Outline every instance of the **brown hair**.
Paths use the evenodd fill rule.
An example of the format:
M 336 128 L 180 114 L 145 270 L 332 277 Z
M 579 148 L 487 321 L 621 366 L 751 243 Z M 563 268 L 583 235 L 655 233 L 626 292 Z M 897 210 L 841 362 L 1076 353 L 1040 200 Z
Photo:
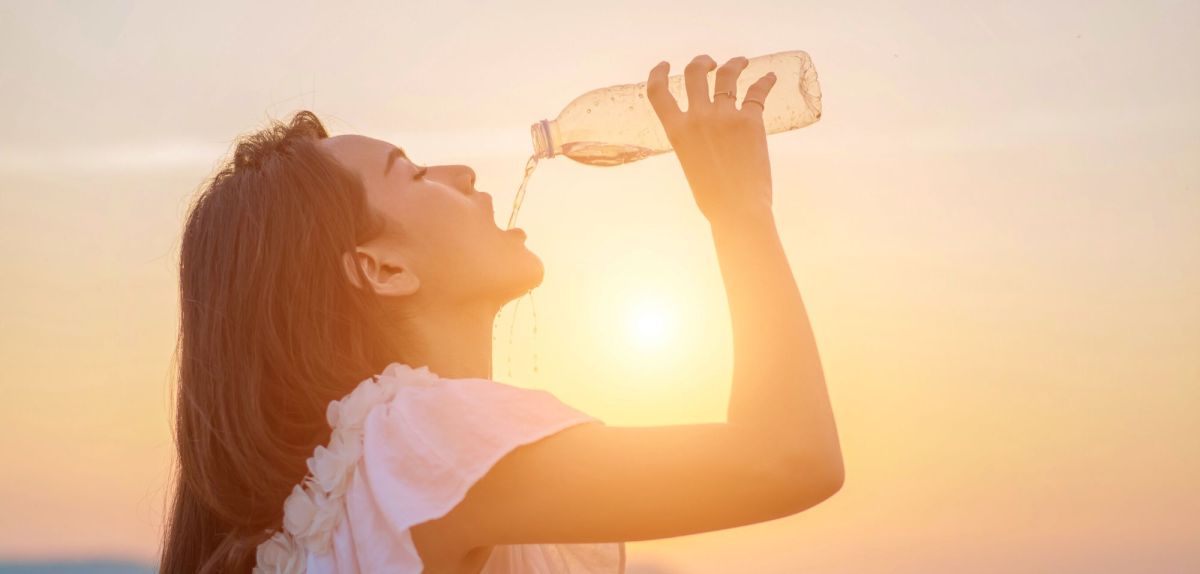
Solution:
M 238 139 L 234 156 L 205 186 L 187 214 L 180 252 L 180 327 L 175 358 L 178 368 L 175 439 L 179 457 L 174 495 L 166 525 L 160 567 L 160 573 L 249 572 L 254 564 L 256 546 L 281 526 L 283 502 L 306 474 L 306 461 L 317 445 L 328 441 L 330 432 L 324 417 L 327 404 L 401 357 L 389 355 L 382 304 L 369 287 L 358 289 L 346 278 L 341 255 L 382 232 L 385 222 L 368 208 L 362 180 L 315 145 L 328 134 L 315 114 L 301 110 L 286 124 L 274 121 L 265 129 Z

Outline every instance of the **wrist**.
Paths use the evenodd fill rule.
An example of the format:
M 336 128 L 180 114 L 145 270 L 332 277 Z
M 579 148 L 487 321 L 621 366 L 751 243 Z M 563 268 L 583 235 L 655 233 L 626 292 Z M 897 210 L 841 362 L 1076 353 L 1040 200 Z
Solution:
M 765 227 L 773 227 L 775 223 L 772 208 L 768 205 L 757 203 L 750 203 L 735 209 L 727 210 L 718 215 L 706 217 L 714 233 L 722 232 L 726 230 L 737 231 L 744 231 L 750 229 L 761 229 Z

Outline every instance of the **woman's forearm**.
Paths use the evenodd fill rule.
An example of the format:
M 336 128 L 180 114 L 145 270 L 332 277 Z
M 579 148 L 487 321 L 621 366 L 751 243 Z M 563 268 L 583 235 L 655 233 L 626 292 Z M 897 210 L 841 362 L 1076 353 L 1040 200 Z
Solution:
M 770 208 L 710 223 L 730 309 L 734 344 L 733 382 L 728 411 L 728 423 L 764 431 L 766 440 L 778 440 L 782 444 L 797 447 L 808 459 L 832 464 L 840 474 L 842 462 L 839 442 L 818 351 L 806 311 L 787 259 Z

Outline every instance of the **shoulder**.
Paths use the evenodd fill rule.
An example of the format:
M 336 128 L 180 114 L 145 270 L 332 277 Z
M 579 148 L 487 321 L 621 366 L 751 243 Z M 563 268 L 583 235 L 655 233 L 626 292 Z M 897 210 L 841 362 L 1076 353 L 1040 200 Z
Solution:
M 466 463 L 462 457 L 500 446 L 511 441 L 575 423 L 597 421 L 594 417 L 565 403 L 549 391 L 519 387 L 496 381 L 476 378 L 446 379 L 430 374 L 423 366 L 420 370 L 393 363 L 378 380 L 387 386 L 394 377 L 396 383 L 389 400 L 380 403 L 366 416 L 364 444 L 369 454 L 377 446 L 396 453 L 398 445 L 407 445 L 419 451 L 423 447 L 435 447 L 449 462 Z
M 395 362 L 379 374 L 360 382 L 351 392 L 328 405 L 326 416 L 332 432 L 329 444 L 317 447 L 308 462 L 309 473 L 286 501 L 282 531 L 259 548 L 259 565 L 283 565 L 302 560 L 304 550 L 325 557 L 334 547 L 335 530 L 346 533 L 339 524 L 356 524 L 352 555 L 365 569 L 402 569 L 422 563 L 423 556 L 433 563 L 451 563 L 464 558 L 449 533 L 443 532 L 432 522 L 448 513 L 497 460 L 516 447 L 576 424 L 600 421 L 563 403 L 548 391 L 522 388 L 486 379 L 443 379 L 425 367 L 416 368 Z M 424 531 L 413 527 L 430 523 Z M 423 545 L 420 554 L 413 542 Z
M 430 373 L 423 366 L 420 370 L 394 363 L 378 380 L 382 385 L 394 385 L 388 400 L 378 402 L 365 416 L 363 426 L 364 467 L 368 476 L 413 481 L 428 489 L 431 479 L 439 478 L 450 484 L 471 481 L 513 448 L 576 424 L 600 420 L 561 401 L 549 391 L 523 388 L 487 379 L 444 379 Z
M 468 492 L 499 460 L 516 448 L 577 424 L 601 421 L 562 402 L 549 391 L 523 388 L 487 379 L 448 379 L 395 363 L 376 379 L 388 399 L 375 401 L 364 412 L 352 393 L 344 404 L 331 407 L 331 411 L 344 409 L 353 417 L 362 415 L 361 440 L 362 454 L 347 494 L 346 507 L 357 541 L 372 547 L 388 547 L 391 557 L 379 567 L 428 559 L 443 564 L 467 559 L 452 521 L 439 521 L 463 500 Z M 367 398 L 375 391 L 362 391 Z
M 603 421 L 567 404 L 547 390 L 524 388 L 488 379 L 420 379 L 422 383 L 397 386 L 393 398 L 370 412 L 364 425 L 363 456 L 348 507 L 356 523 L 386 524 L 400 533 L 401 544 L 393 547 L 430 566 L 445 565 L 451 568 L 470 567 L 488 561 L 492 548 L 470 546 L 465 531 L 471 527 L 456 510 L 471 491 L 507 455 L 523 445 L 531 444 L 570 427 Z M 559 562 L 580 553 L 572 547 L 549 550 Z M 544 562 L 548 557 L 505 556 L 520 564 Z M 414 374 L 408 367 L 398 365 L 388 370 L 394 374 Z M 605 563 L 611 563 L 613 548 L 605 546 Z M 555 571 L 585 572 L 590 570 L 574 567 Z

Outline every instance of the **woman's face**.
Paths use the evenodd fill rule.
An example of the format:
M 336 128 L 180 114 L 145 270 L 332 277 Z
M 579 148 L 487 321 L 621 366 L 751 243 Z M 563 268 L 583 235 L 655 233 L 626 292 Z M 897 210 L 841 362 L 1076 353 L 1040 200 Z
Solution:
M 342 135 L 321 140 L 320 147 L 362 178 L 370 208 L 387 220 L 385 233 L 359 246 L 355 263 L 367 273 L 377 293 L 399 297 L 414 296 L 425 303 L 456 305 L 485 302 L 498 307 L 542 283 L 544 269 L 541 260 L 525 247 L 523 232 L 501 230 L 495 223 L 491 194 L 475 191 L 473 169 L 462 165 L 425 165 L 411 161 L 400 148 L 383 141 L 356 135 Z

